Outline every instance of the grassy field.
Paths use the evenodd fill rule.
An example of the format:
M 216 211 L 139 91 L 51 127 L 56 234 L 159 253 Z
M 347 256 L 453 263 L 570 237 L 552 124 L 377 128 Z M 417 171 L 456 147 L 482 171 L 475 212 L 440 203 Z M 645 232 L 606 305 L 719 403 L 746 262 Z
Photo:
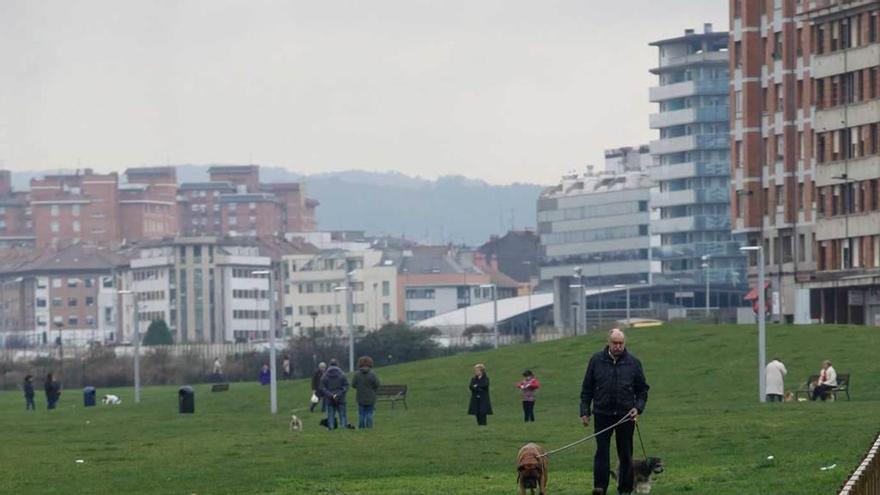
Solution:
M 135 406 L 130 389 L 112 390 L 123 398 L 123 406 L 82 408 L 80 391 L 65 391 L 57 411 L 46 411 L 41 392 L 36 413 L 26 413 L 19 393 L 0 394 L 0 493 L 309 494 L 515 493 L 514 459 L 519 446 L 532 440 L 552 449 L 587 435 L 577 416 L 580 384 L 587 359 L 605 340 L 598 335 L 406 364 L 377 370 L 384 383 L 405 383 L 410 386 L 409 411 L 380 404 L 374 431 L 326 431 L 318 427 L 319 415 L 307 412 L 308 384 L 301 381 L 280 383 L 278 417 L 268 414 L 268 389 L 254 384 L 232 384 L 229 392 L 211 394 L 208 386 L 196 386 L 196 415 L 177 415 L 176 387 L 144 388 L 142 404 Z M 668 469 L 655 482 L 652 494 L 830 494 L 858 462 L 880 428 L 880 366 L 876 354 L 880 346 L 880 329 L 859 327 L 768 327 L 768 358 L 778 354 L 788 366 L 787 389 L 792 389 L 818 369 L 821 359 L 832 359 L 839 373 L 852 372 L 852 402 L 763 404 L 757 402 L 756 330 L 752 327 L 680 325 L 630 331 L 627 347 L 642 360 L 652 391 L 641 426 L 648 454 L 662 456 Z M 584 494 L 592 486 L 592 441 L 550 459 L 550 491 L 555 494 Z M 470 372 L 475 362 L 486 362 L 495 413 L 482 431 L 466 413 Z M 523 368 L 533 368 L 542 383 L 536 409 L 537 423 L 523 424 L 516 383 Z M 286 423 L 293 408 L 307 423 L 304 433 L 289 433 Z M 356 422 L 356 407 L 349 405 L 349 419 Z

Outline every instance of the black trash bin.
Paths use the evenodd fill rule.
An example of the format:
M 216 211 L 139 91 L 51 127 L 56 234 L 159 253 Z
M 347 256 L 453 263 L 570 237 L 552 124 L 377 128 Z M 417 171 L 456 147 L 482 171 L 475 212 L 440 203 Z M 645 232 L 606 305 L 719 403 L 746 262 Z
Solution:
M 88 386 L 83 388 L 83 393 L 84 407 L 91 407 L 96 405 L 96 387 Z
M 194 392 L 191 386 L 184 386 L 179 388 L 178 396 L 179 400 L 179 413 L 184 414 L 190 414 L 194 413 Z

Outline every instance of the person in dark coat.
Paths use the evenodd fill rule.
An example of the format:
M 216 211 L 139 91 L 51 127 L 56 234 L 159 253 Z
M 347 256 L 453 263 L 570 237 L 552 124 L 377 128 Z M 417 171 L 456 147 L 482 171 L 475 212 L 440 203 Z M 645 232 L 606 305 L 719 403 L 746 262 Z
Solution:
M 52 373 L 48 373 L 45 382 L 44 387 L 47 403 L 47 409 L 51 410 L 55 408 L 61 394 L 60 384 L 55 380 Z
M 634 424 L 644 410 L 648 397 L 649 386 L 646 381 L 641 362 L 625 349 L 625 334 L 619 329 L 613 329 L 609 332 L 608 345 L 590 358 L 581 388 L 580 416 L 584 427 L 589 426 L 591 415 L 595 416 L 594 427 L 597 433 L 613 426 L 626 416 L 631 419 L 597 436 L 597 447 L 594 458 L 594 492 L 607 493 L 610 473 L 610 443 L 612 434 L 616 435 L 616 444 L 619 463 L 618 493 L 633 493 L 634 476 L 632 462 Z
M 354 428 L 347 422 L 346 399 L 346 394 L 349 387 L 349 383 L 344 373 L 338 366 L 337 360 L 333 359 L 322 377 L 320 381 L 319 389 L 326 402 L 327 412 L 328 429 L 332 430 L 337 427 L 336 420 L 336 415 L 338 411 L 340 421 L 338 426 L 348 428 Z
M 477 364 L 474 368 L 474 376 L 471 378 L 469 388 L 471 393 L 471 397 L 468 410 L 468 415 L 475 415 L 477 420 L 477 425 L 484 426 L 487 424 L 487 415 L 493 414 L 491 404 L 489 390 L 489 380 L 483 364 Z
M 35 394 L 32 377 L 31 375 L 27 375 L 24 379 L 24 383 L 23 388 L 24 394 L 26 401 L 26 410 L 35 410 L 35 405 L 34 398 Z
M 358 364 L 359 369 L 354 375 L 351 386 L 357 390 L 356 396 L 359 418 L 358 429 L 373 428 L 373 416 L 376 399 L 376 392 L 380 384 L 379 377 L 372 371 L 374 363 L 371 357 L 367 356 L 359 357 Z
M 270 384 L 271 380 L 271 376 L 269 366 L 268 364 L 264 364 L 261 369 L 259 375 L 259 381 L 261 385 L 266 385 Z
M 321 412 L 325 412 L 327 410 L 319 391 L 320 381 L 327 366 L 325 362 L 320 362 L 311 379 L 311 384 L 312 396 L 317 397 L 322 404 Z M 317 406 L 317 402 L 312 402 L 310 405 L 310 412 L 314 412 L 315 407 Z

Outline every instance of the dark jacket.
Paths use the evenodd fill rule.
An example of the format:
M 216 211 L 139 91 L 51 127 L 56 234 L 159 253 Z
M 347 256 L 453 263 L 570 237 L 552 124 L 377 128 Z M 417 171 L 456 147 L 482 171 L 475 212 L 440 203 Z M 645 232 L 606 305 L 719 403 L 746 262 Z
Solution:
M 27 398 L 33 398 L 35 394 L 34 388 L 32 382 L 25 382 L 24 385 L 24 396 Z
M 55 381 L 45 383 L 44 388 L 46 395 L 47 400 L 57 400 L 60 396 L 60 383 Z
M 321 396 L 332 403 L 334 394 L 336 396 L 335 401 L 338 405 L 346 402 L 346 393 L 349 387 L 349 383 L 343 371 L 338 366 L 329 366 L 324 373 L 320 381 L 319 389 Z
M 356 399 L 358 404 L 364 406 L 374 405 L 376 401 L 376 391 L 381 383 L 377 376 L 370 367 L 361 367 L 354 375 L 351 386 L 357 390 Z
M 493 414 L 491 404 L 489 390 L 489 381 L 488 377 L 485 373 L 479 378 L 473 376 L 470 381 L 469 388 L 471 392 L 471 397 L 468 410 L 468 415 L 474 415 L 483 414 L 488 415 Z
M 320 388 L 320 381 L 324 373 L 321 369 L 317 369 L 314 373 L 311 379 L 311 389 L 315 391 L 317 395 L 320 395 L 319 386 Z
M 592 356 L 585 373 L 581 393 L 580 416 L 591 416 L 591 402 L 593 412 L 597 414 L 614 416 L 618 419 L 635 407 L 641 415 L 645 407 L 648 396 L 649 386 L 646 381 L 641 363 L 636 357 L 626 351 L 615 361 L 609 353 L 607 345 L 603 350 Z

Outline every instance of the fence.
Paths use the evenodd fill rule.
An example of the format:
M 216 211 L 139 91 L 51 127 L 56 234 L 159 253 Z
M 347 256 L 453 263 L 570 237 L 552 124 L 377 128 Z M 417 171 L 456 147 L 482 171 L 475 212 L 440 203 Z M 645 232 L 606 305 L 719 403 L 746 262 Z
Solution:
M 878 435 L 874 443 L 868 451 L 861 464 L 857 467 L 849 478 L 844 483 L 838 495 L 880 495 L 880 455 L 880 435 Z

